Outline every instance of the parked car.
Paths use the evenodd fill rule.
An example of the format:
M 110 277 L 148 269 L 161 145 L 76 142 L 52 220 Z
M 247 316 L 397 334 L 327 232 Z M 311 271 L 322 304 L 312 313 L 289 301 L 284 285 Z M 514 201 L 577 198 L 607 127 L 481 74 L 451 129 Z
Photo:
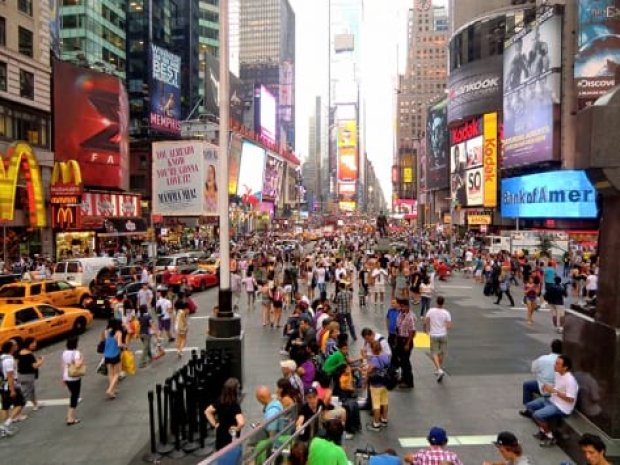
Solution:
M 154 270 L 157 273 L 161 273 L 167 269 L 169 272 L 175 273 L 193 266 L 193 259 L 185 254 L 176 255 L 160 257 L 156 260 Z
M 213 274 L 216 274 L 218 269 L 220 265 L 220 259 L 217 257 L 211 257 L 206 259 L 198 261 L 198 267 Z
M 0 345 L 6 341 L 12 339 L 19 343 L 23 342 L 27 337 L 31 337 L 39 342 L 45 340 L 54 338 L 71 332 L 82 333 L 90 326 L 93 320 L 92 314 L 87 310 L 75 308 L 58 307 L 43 303 L 26 302 L 19 304 L 8 304 L 0 305 Z
M 115 259 L 108 257 L 89 257 L 85 258 L 78 258 L 61 261 L 56 264 L 51 279 L 68 281 L 76 285 L 92 287 L 94 284 L 94 280 L 99 270 L 107 266 L 114 266 L 116 263 Z
M 80 306 L 85 309 L 89 306 L 92 299 L 90 291 L 87 287 L 74 285 L 65 281 L 53 280 L 44 280 L 42 281 L 23 281 L 4 285 L 0 289 L 0 304 L 4 303 L 11 304 L 20 304 L 23 302 L 37 302 L 50 304 L 58 306 Z
M 203 269 L 197 269 L 187 273 L 180 273 L 171 275 L 169 279 L 168 284 L 172 286 L 181 284 L 185 280 L 188 286 L 195 290 L 203 291 L 211 287 L 217 286 L 219 282 L 218 276 L 215 274 Z

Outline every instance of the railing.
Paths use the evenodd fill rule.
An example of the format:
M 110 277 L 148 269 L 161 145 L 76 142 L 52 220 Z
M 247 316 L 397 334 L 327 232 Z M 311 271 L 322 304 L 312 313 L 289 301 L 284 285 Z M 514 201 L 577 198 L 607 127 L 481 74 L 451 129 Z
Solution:
M 281 457 L 287 457 L 290 452 L 290 447 L 304 432 L 308 427 L 311 430 L 310 435 L 311 438 L 315 436 L 318 431 L 319 421 L 322 410 L 320 407 L 317 412 L 309 419 L 292 435 L 270 454 L 269 458 L 262 465 L 274 465 L 277 459 Z

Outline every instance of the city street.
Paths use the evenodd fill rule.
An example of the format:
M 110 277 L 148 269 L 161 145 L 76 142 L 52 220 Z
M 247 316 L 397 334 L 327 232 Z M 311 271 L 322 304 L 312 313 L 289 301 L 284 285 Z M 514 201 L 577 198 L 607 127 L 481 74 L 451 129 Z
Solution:
M 452 438 L 449 444 L 459 455 L 465 464 L 479 464 L 485 459 L 498 459 L 497 453 L 491 441 L 500 430 L 512 430 L 523 443 L 525 452 L 537 463 L 556 464 L 568 458 L 559 448 L 541 449 L 531 435 L 536 431 L 531 422 L 519 416 L 522 380 L 529 379 L 530 360 L 548 351 L 548 344 L 554 337 L 548 312 L 537 312 L 533 328 L 526 327 L 524 309 L 494 305 L 492 300 L 483 296 L 480 286 L 458 275 L 447 283 L 438 283 L 438 292 L 447 296 L 447 308 L 451 310 L 455 326 L 449 340 L 448 374 L 441 385 L 436 383 L 424 336 L 419 335 L 413 357 L 416 387 L 413 391 L 393 390 L 390 395 L 390 426 L 380 432 L 365 431 L 354 439 L 344 442 L 350 458 L 356 448 L 371 445 L 380 450 L 390 447 L 402 454 L 426 445 L 425 437 L 432 425 L 442 425 Z M 58 342 L 42 349 L 47 359 L 38 384 L 38 394 L 48 405 L 20 425 L 20 432 L 14 437 L 0 442 L 0 454 L 10 457 L 10 462 L 27 465 L 118 464 L 139 464 L 148 444 L 147 391 L 166 378 L 180 364 L 172 353 L 122 382 L 117 400 L 108 402 L 104 396 L 106 380 L 93 372 L 98 358 L 95 348 L 104 321 L 99 320 L 79 341 L 88 361 L 89 371 L 83 382 L 82 401 L 77 410 L 82 424 L 70 427 L 64 425 L 67 397 L 59 376 L 59 358 L 64 342 Z M 279 376 L 278 353 L 280 341 L 275 330 L 260 327 L 258 310 L 250 312 L 243 303 L 240 310 L 244 318 L 246 394 L 243 407 L 248 423 L 261 418 L 260 409 L 252 393 L 257 384 L 274 385 Z M 188 347 L 203 347 L 207 323 L 206 316 L 215 303 L 216 290 L 194 295 L 200 309 L 191 321 Z M 358 332 L 367 325 L 384 332 L 383 311 L 370 306 L 366 311 L 354 310 Z M 200 460 L 194 457 L 188 457 L 171 463 L 193 464 Z M 357 353 L 361 345 L 359 341 L 353 347 L 353 354 Z M 369 421 L 367 414 L 362 412 L 363 426 Z M 520 291 L 515 291 L 515 301 L 520 302 Z

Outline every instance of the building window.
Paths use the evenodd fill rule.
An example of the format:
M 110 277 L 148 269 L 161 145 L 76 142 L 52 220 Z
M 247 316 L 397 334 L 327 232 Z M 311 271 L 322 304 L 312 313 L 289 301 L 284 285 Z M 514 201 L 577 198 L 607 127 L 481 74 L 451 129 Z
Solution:
M 47 148 L 49 147 L 49 118 L 42 114 L 20 106 L 15 108 L 0 105 L 0 138 L 6 140 L 24 140 L 31 144 Z
M 6 92 L 7 90 L 7 64 L 4 62 L 0 62 L 0 91 Z
M 0 17 L 0 46 L 6 46 L 6 21 L 4 17 Z
M 29 99 L 34 100 L 34 74 L 24 70 L 20 70 L 20 96 Z
M 18 0 L 18 7 L 19 11 L 26 14 L 30 16 L 33 16 L 33 9 L 32 0 Z
M 19 53 L 33 58 L 33 33 L 29 30 L 20 26 L 19 25 L 18 33 Z

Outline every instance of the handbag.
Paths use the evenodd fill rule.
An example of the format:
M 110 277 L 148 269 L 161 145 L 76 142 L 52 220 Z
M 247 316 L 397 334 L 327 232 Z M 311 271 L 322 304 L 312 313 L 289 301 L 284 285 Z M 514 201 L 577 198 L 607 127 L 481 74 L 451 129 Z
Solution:
M 83 377 L 86 373 L 86 366 L 83 361 L 79 362 L 79 363 L 75 361 L 75 355 L 74 360 L 68 364 L 68 369 L 67 373 L 69 377 L 76 378 Z
M 105 340 L 100 340 L 97 345 L 97 353 L 102 354 L 104 353 L 105 347 Z

